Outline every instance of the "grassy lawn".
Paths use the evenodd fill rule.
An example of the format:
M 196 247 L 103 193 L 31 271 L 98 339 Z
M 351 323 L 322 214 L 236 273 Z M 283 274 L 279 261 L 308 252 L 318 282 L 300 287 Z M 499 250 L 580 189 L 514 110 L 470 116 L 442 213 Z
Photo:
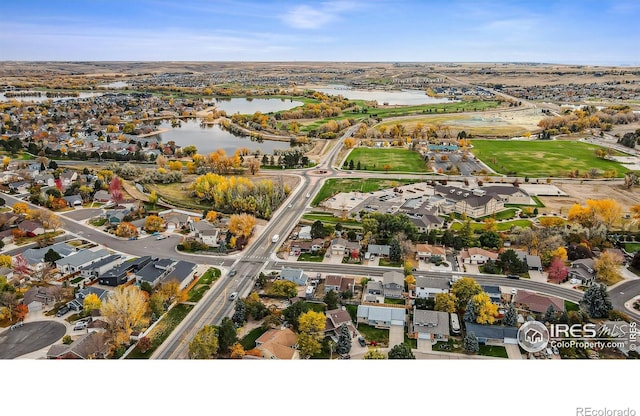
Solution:
M 219 269 L 215 268 L 210 268 L 200 277 L 195 285 L 189 291 L 187 300 L 191 302 L 198 302 L 202 298 L 206 291 L 210 289 L 212 283 L 216 281 L 220 277 L 221 273 Z
M 516 216 L 517 209 L 511 208 L 499 212 L 494 215 L 487 216 L 478 218 L 478 220 L 482 220 L 490 218 L 493 218 L 497 220 L 503 220 L 510 219 Z
M 179 304 L 172 309 L 162 317 L 162 318 L 148 335 L 151 340 L 151 348 L 143 354 L 136 348 L 125 358 L 130 359 L 148 359 L 153 353 L 167 338 L 171 333 L 187 315 L 193 307 L 192 305 Z
M 403 267 L 402 262 L 393 262 L 387 258 L 380 258 L 379 261 L 379 266 L 396 267 Z
M 356 322 L 357 316 L 357 305 L 353 305 L 347 304 L 349 305 L 345 305 L 346 310 L 348 311 L 350 315 L 353 322 Z
M 412 339 L 407 336 L 409 335 L 405 333 L 404 336 L 404 343 L 409 345 L 411 349 L 417 349 L 417 339 Z
M 376 171 L 425 172 L 430 171 L 418 153 L 407 149 L 397 148 L 383 148 L 379 149 L 373 148 L 356 148 L 351 151 L 346 160 L 349 163 L 352 159 L 355 167 L 359 161 L 363 170 Z
M 618 177 L 622 177 L 628 169 L 617 162 L 606 160 L 596 157 L 595 151 L 601 147 L 595 145 L 572 141 L 516 141 L 494 140 L 473 140 L 471 152 L 497 172 L 505 174 L 516 174 L 522 176 L 526 175 L 534 177 L 567 177 L 570 170 L 579 170 L 580 174 L 587 173 L 591 168 L 596 168 L 602 171 L 616 169 Z
M 324 223 L 331 224 L 335 224 L 340 223 L 344 225 L 357 228 L 361 228 L 361 224 L 355 221 L 344 220 L 339 217 L 337 217 L 330 213 L 318 212 L 311 212 L 311 213 L 303 215 L 302 219 L 312 222 L 319 220 Z
M 420 114 L 435 114 L 452 113 L 468 111 L 479 111 L 496 107 L 500 104 L 496 101 L 461 101 L 457 102 L 435 104 L 431 104 L 412 106 L 404 106 L 396 108 L 369 108 L 368 114 L 382 118 Z M 381 124 L 387 125 L 391 125 L 395 124 L 392 120 Z
M 497 231 L 509 231 L 513 227 L 517 226 L 522 227 L 531 227 L 531 220 L 515 220 L 511 221 L 497 223 Z M 453 231 L 457 231 L 463 228 L 463 222 L 452 222 L 450 229 Z M 472 222 L 471 227 L 472 231 L 481 230 L 483 229 L 484 225 L 483 223 L 476 223 Z
M 259 337 L 267 331 L 261 327 L 257 327 L 251 331 L 244 337 L 240 340 L 240 344 L 242 345 L 245 350 L 249 350 L 255 348 L 256 345 L 255 342 Z
M 628 242 L 624 244 L 625 250 L 630 253 L 633 253 L 639 250 L 640 250 L 640 243 L 632 243 Z
M 316 254 L 310 253 L 301 253 L 297 261 L 318 262 L 322 262 L 324 257 L 324 253 L 321 252 Z
M 389 341 L 389 329 L 380 329 L 364 324 L 358 324 L 358 330 L 362 335 L 368 342 L 375 342 L 381 344 L 388 345 Z
M 327 180 L 316 196 L 314 198 L 311 205 L 316 206 L 321 202 L 334 195 L 343 192 L 351 192 L 356 191 L 366 193 L 392 188 L 401 185 L 409 184 L 418 182 L 418 180 L 409 180 L 405 179 L 392 180 L 372 178 L 364 179 L 339 179 L 333 178 Z
M 504 358 L 508 358 L 505 346 L 484 345 L 480 345 L 480 349 L 479 354 L 484 356 L 488 356 Z
M 404 305 L 405 303 L 405 299 L 393 299 L 385 298 L 384 301 L 385 304 L 391 304 Z
M 449 338 L 447 342 L 438 342 L 431 347 L 435 351 L 451 352 L 462 353 L 464 352 L 463 343 L 460 341 L 450 338 Z
M 565 312 L 574 311 L 578 311 L 579 309 L 579 305 L 575 303 L 565 300 L 564 301 Z
M 164 184 L 144 184 L 150 191 L 155 190 L 159 198 L 167 202 L 180 207 L 198 210 L 211 209 L 211 204 L 200 203 L 194 198 L 190 197 L 190 191 L 182 189 L 187 185 L 179 182 L 180 183 Z

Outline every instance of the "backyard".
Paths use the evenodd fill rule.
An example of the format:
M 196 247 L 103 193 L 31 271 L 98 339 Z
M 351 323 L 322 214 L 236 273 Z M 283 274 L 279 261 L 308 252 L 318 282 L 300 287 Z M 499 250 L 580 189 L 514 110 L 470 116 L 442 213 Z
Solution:
M 212 283 L 216 281 L 220 277 L 221 273 L 219 269 L 215 268 L 209 268 L 198 280 L 188 293 L 188 301 L 193 302 L 198 302 L 203 296 L 206 291 L 210 289 Z

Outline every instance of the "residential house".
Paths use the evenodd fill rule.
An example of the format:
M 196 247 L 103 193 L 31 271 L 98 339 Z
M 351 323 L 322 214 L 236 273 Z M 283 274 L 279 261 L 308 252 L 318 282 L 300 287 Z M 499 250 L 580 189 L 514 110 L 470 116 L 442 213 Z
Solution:
M 128 280 L 129 275 L 134 273 L 146 266 L 151 260 L 151 256 L 144 256 L 132 261 L 128 261 L 116 266 L 100 275 L 98 278 L 99 285 L 116 286 L 126 283 Z
M 38 286 L 34 286 L 24 293 L 24 296 L 21 302 L 28 307 L 29 312 L 39 311 L 43 309 L 44 306 L 55 302 L 56 295 L 55 293 L 61 289 L 55 286 L 44 287 Z
M 32 182 L 35 185 L 45 186 L 49 186 L 50 187 L 55 186 L 55 180 L 54 176 L 50 173 L 39 173 L 41 174 L 34 175 Z
M 363 301 L 373 303 L 384 303 L 384 290 L 382 282 L 374 280 L 369 280 L 365 288 Z
M 290 281 L 294 283 L 298 286 L 307 286 L 308 276 L 304 272 L 304 270 L 285 267 L 282 267 L 280 274 L 280 278 L 284 280 Z
M 300 253 L 316 253 L 320 251 L 324 248 L 324 240 L 319 238 L 311 241 L 294 241 L 291 245 L 292 251 L 297 251 Z
M 14 273 L 13 269 L 6 267 L 0 267 L 0 277 L 5 277 L 7 281 L 11 281 L 14 275 Z
M 55 262 L 58 269 L 62 274 L 68 274 L 78 272 L 83 268 L 94 262 L 104 258 L 110 256 L 110 252 L 105 249 L 100 249 L 96 251 L 92 251 L 87 249 L 83 249 L 60 259 Z
M 450 330 L 449 323 L 450 315 L 446 312 L 426 310 L 421 310 L 414 308 L 413 319 L 413 331 L 419 340 L 426 340 L 432 343 L 439 342 L 447 342 L 450 334 Z
M 584 259 L 579 259 L 572 262 L 570 268 L 568 272 L 568 278 L 573 278 L 577 279 L 581 281 L 585 284 L 590 284 L 595 281 L 596 281 L 595 260 L 590 258 Z
M 303 240 L 312 240 L 311 231 L 311 226 L 304 226 L 302 227 L 301 227 L 299 232 L 298 235 L 298 239 Z
M 297 335 L 290 328 L 284 328 L 280 329 L 270 329 L 259 337 L 255 342 L 256 344 L 256 348 L 262 352 L 264 358 L 269 359 L 281 359 L 283 360 L 300 359 L 300 354 L 297 348 Z
M 21 255 L 28 261 L 29 267 L 33 270 L 39 270 L 43 267 L 44 263 L 44 256 L 49 250 L 53 250 L 63 257 L 69 256 L 76 251 L 76 248 L 70 245 L 65 242 L 60 242 L 47 247 L 39 248 L 31 248 L 24 251 Z
M 100 190 L 94 193 L 93 200 L 96 202 L 105 203 L 109 201 L 110 201 L 111 197 L 108 191 L 104 190 Z
M 124 261 L 121 255 L 116 254 L 114 255 L 110 255 L 106 257 L 92 261 L 91 263 L 84 266 L 80 269 L 81 276 L 85 279 L 93 280 L 103 275 L 108 271 L 119 265 Z
M 360 247 L 360 242 L 351 242 L 343 238 L 335 238 L 331 244 L 330 250 L 332 255 L 341 256 L 355 256 L 359 255 Z
M 440 256 L 444 262 L 446 259 L 446 250 L 444 247 L 427 244 L 416 244 L 416 260 L 428 261 L 434 256 Z
M 441 229 L 444 223 L 444 219 L 436 215 L 430 214 L 424 214 L 419 216 L 414 216 L 410 215 L 409 219 L 416 227 L 419 233 L 427 233 L 434 229 Z
M 549 306 L 553 306 L 556 312 L 561 312 L 565 310 L 564 303 L 562 299 L 553 296 L 543 295 L 537 293 L 524 290 L 523 289 L 517 291 L 514 302 L 517 307 L 527 309 L 533 312 L 540 313 L 545 313 Z
M 391 299 L 403 299 L 404 281 L 404 274 L 399 272 L 394 271 L 384 272 L 382 281 L 384 292 L 384 297 Z
M 342 325 L 346 324 L 349 329 L 349 332 L 353 338 L 356 334 L 356 330 L 354 326 L 349 312 L 343 309 L 337 309 L 331 310 L 325 312 L 326 317 L 325 328 L 325 336 L 330 336 L 336 343 L 339 337 Z
M 478 247 L 471 247 L 466 250 L 462 250 L 460 253 L 461 258 L 465 264 L 483 264 L 490 260 L 496 261 L 498 257 L 498 254 Z
M 392 326 L 399 326 L 404 327 L 406 318 L 406 312 L 405 308 L 397 307 L 373 306 L 371 305 L 358 305 L 357 312 L 357 322 L 365 324 L 379 328 L 388 329 Z
M 196 222 L 190 222 L 189 225 L 190 229 L 194 232 L 195 238 L 201 243 L 213 247 L 219 247 L 218 238 L 219 240 L 220 229 L 215 227 L 207 221 L 200 221 Z
M 204 223 L 202 224 L 212 225 L 205 221 L 200 221 L 196 222 L 192 220 L 192 216 L 184 212 L 176 210 L 171 210 L 169 211 L 164 211 L 159 215 L 164 221 L 167 231 L 172 232 L 175 230 L 178 230 L 186 226 L 191 223 L 195 224 Z M 191 231 L 194 231 L 193 227 Z
M 180 289 L 184 289 L 193 279 L 191 277 L 197 266 L 195 263 L 180 260 L 175 263 L 172 268 L 171 271 L 162 278 L 161 283 L 167 283 L 171 281 L 177 281 Z
M 516 253 L 519 259 L 527 265 L 528 270 L 543 271 L 542 261 L 540 257 L 541 256 L 528 254 L 527 252 L 520 250 L 515 250 Z
M 75 311 L 81 311 L 84 307 L 83 303 L 85 298 L 91 294 L 95 294 L 101 302 L 107 301 L 106 300 L 109 295 L 109 292 L 103 289 L 98 288 L 93 286 L 88 286 L 77 291 L 74 299 L 66 304 L 69 308 Z
M 8 185 L 9 191 L 11 192 L 20 194 L 27 193 L 29 189 L 30 185 L 31 184 L 25 181 L 16 181 L 14 182 L 10 182 Z
M 349 291 L 354 292 L 355 278 L 349 278 L 339 275 L 327 275 L 325 279 L 324 290 L 325 294 L 332 290 L 337 293 Z
M 63 196 L 63 199 L 68 203 L 66 204 L 70 207 L 82 206 L 83 201 L 81 196 L 79 195 L 73 195 L 69 196 Z
M 415 296 L 419 298 L 435 298 L 435 295 L 439 293 L 448 293 L 450 288 L 449 284 L 449 280 L 445 278 L 437 278 L 420 276 L 416 276 L 415 291 Z
M 24 232 L 29 237 L 35 237 L 33 236 L 41 235 L 45 233 L 45 229 L 42 223 L 38 221 L 25 220 L 18 224 L 18 229 Z
M 384 245 L 370 244 L 367 246 L 367 250 L 365 254 L 365 259 L 369 259 L 376 256 L 388 258 L 390 251 L 390 245 Z
M 465 326 L 467 334 L 472 333 L 476 336 L 480 344 L 495 345 L 513 344 L 518 345 L 518 328 L 516 327 L 503 326 L 499 325 L 484 325 L 467 322 Z
M 13 229 L 9 229 L 1 231 L 0 232 L 0 240 L 4 245 L 12 243 L 14 239 L 13 233 Z
M 481 285 L 482 290 L 488 295 L 492 303 L 499 305 L 502 303 L 502 292 L 499 286 L 491 285 Z
M 136 282 L 139 285 L 145 282 L 149 283 L 153 289 L 167 276 L 172 272 L 176 262 L 174 260 L 163 258 L 156 261 L 148 263 L 148 264 L 135 272 L 134 275 Z
M 46 355 L 48 359 L 97 359 L 106 358 L 109 352 L 109 346 L 107 333 L 102 332 L 96 332 L 92 331 L 82 335 L 69 345 L 61 344 L 57 344 L 50 347 Z
M 77 172 L 72 170 L 68 170 L 63 172 L 60 174 L 60 179 L 62 184 L 65 189 L 70 186 L 77 180 L 78 176 Z

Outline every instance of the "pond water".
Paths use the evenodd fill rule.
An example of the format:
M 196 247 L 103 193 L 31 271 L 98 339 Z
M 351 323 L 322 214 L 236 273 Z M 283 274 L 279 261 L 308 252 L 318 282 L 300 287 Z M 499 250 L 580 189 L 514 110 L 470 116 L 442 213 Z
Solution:
M 181 121 L 181 127 L 172 127 L 170 121 L 163 121 L 156 127 L 159 129 L 165 129 L 169 130 L 158 135 L 149 137 L 149 140 L 156 138 L 160 138 L 162 142 L 174 141 L 178 145 L 182 147 L 190 145 L 195 145 L 199 153 L 205 155 L 221 148 L 229 155 L 233 154 L 238 148 L 245 147 L 252 151 L 259 150 L 264 154 L 270 154 L 276 149 L 280 149 L 285 150 L 290 148 L 289 142 L 285 142 L 265 140 L 261 143 L 252 140 L 247 136 L 236 136 L 224 130 L 218 125 L 214 125 L 203 127 L 198 120 L 191 119 Z
M 295 107 L 302 106 L 303 102 L 290 99 L 279 99 L 269 98 L 265 99 L 261 98 L 232 98 L 228 99 L 220 98 L 209 100 L 206 101 L 216 105 L 220 110 L 224 110 L 229 116 L 237 113 L 244 114 L 254 114 L 255 112 L 268 113 L 289 110 Z
M 419 90 L 401 90 L 393 91 L 371 90 L 365 90 L 353 89 L 344 85 L 330 85 L 326 87 L 313 88 L 311 89 L 331 95 L 341 95 L 348 99 L 358 99 L 370 101 L 377 101 L 379 105 L 386 103 L 389 105 L 414 105 L 433 104 L 451 102 L 456 101 L 445 98 L 436 98 L 426 95 L 425 91 Z

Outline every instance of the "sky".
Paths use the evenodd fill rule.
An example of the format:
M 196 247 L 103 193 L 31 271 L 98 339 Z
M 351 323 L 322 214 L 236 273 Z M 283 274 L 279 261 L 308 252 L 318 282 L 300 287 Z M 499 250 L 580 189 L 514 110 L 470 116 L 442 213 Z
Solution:
M 496 0 L 341 0 L 319 1 L 261 0 L 246 1 L 234 0 L 22 0 L 3 2 L 0 26 L 0 60 L 33 61 L 327 61 L 372 62 L 531 62 L 604 65 L 640 65 L 640 0 Z

